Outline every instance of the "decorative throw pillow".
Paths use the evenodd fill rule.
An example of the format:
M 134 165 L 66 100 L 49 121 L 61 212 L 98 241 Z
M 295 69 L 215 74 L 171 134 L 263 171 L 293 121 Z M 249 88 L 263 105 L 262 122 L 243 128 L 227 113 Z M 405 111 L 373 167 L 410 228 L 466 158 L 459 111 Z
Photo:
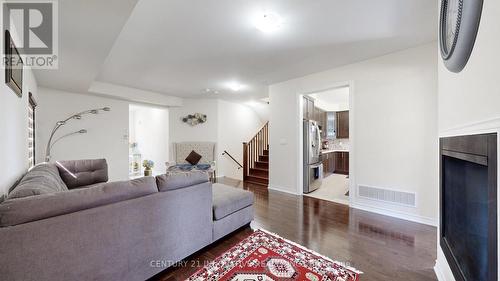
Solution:
M 207 170 L 212 166 L 209 164 L 199 164 L 195 166 L 197 167 L 196 168 L 199 170 L 203 170 L 203 171 Z
M 198 163 L 202 157 L 202 156 L 197 153 L 193 150 L 187 157 L 185 160 L 189 163 L 193 165 L 199 164 Z

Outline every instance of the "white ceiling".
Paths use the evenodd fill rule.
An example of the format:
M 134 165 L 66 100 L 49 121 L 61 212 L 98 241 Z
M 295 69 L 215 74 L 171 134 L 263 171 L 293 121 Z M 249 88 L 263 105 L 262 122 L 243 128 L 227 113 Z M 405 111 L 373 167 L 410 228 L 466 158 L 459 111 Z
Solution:
M 312 94 L 308 95 L 316 100 L 314 105 L 326 111 L 340 111 L 349 109 L 349 87 L 340 87 L 342 88 L 337 88 Z
M 59 68 L 55 70 L 34 70 L 39 86 L 49 87 L 62 90 L 85 93 L 99 72 L 102 65 L 138 0 L 72 0 L 68 1 L 58 1 L 59 17 Z
M 353 0 L 349 1 L 333 0 L 202 0 L 140 0 L 133 8 L 134 0 L 110 0 L 102 1 L 75 0 L 71 1 L 60 1 L 60 71 L 37 71 L 36 75 L 40 85 L 71 90 L 87 90 L 93 80 L 181 97 L 215 96 L 220 97 L 267 97 L 267 85 L 419 45 L 436 40 L 437 6 L 435 0 Z M 263 34 L 253 26 L 252 21 L 267 10 L 277 13 L 284 19 L 284 26 L 275 34 Z M 223 84 L 230 81 L 238 81 L 246 85 L 245 89 L 235 93 L 225 89 Z M 205 87 L 219 90 L 219 95 L 203 93 Z M 110 41 L 115 42 L 111 49 Z

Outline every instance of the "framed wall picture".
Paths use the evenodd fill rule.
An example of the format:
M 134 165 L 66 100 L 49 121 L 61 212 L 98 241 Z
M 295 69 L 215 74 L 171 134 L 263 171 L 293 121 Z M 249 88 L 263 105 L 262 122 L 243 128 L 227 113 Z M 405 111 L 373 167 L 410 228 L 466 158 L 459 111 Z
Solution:
M 7 29 L 5 32 L 5 56 L 6 60 L 5 69 L 5 83 L 20 97 L 22 97 L 23 73 L 23 68 L 24 64 L 22 59 L 13 41 L 9 31 Z

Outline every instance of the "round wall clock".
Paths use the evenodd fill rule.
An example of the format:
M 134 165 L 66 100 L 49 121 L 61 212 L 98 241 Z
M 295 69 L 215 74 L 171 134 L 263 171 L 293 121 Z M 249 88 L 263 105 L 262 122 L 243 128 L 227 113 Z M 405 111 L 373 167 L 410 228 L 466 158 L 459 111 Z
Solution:
M 441 55 L 445 65 L 450 71 L 458 73 L 463 70 L 467 63 L 472 52 L 479 26 L 483 3 L 483 0 L 442 0 L 441 5 L 440 21 L 439 36 Z

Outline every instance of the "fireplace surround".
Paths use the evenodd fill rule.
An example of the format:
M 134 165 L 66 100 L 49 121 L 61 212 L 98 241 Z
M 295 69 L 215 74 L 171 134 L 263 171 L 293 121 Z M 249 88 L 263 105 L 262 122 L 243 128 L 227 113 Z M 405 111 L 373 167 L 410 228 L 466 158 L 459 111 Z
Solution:
M 484 134 L 482 135 L 475 135 L 441 138 L 440 145 L 440 245 L 456 280 L 473 280 L 492 281 L 497 280 L 497 145 L 497 134 Z

